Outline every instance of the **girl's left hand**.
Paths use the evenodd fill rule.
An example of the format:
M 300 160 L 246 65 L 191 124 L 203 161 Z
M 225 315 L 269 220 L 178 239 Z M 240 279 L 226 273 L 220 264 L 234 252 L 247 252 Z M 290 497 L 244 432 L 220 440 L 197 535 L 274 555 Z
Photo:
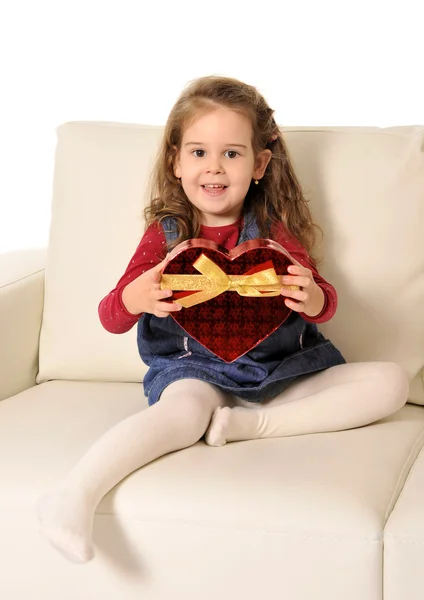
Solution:
M 290 275 L 281 276 L 281 280 L 284 285 L 294 285 L 299 286 L 300 290 L 293 290 L 282 287 L 281 295 L 291 298 L 284 301 L 287 307 L 294 311 L 305 314 L 311 317 L 317 316 L 323 309 L 325 298 L 323 290 L 318 286 L 314 280 L 313 275 L 311 270 L 299 265 L 290 265 L 288 268 Z

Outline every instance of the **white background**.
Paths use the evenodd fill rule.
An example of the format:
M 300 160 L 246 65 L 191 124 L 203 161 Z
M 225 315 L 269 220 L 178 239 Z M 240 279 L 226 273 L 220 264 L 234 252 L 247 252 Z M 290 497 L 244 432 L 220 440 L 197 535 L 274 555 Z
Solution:
M 0 253 L 20 248 L 46 246 L 48 237 L 56 127 L 65 121 L 82 120 L 115 121 L 164 125 L 170 109 L 185 84 L 195 77 L 211 74 L 234 76 L 258 87 L 276 111 L 276 121 L 282 125 L 344 125 L 381 126 L 424 124 L 424 61 L 423 0 L 386 1 L 272 0 L 237 0 L 111 1 L 77 0 L 35 1 L 10 0 L 0 5 Z

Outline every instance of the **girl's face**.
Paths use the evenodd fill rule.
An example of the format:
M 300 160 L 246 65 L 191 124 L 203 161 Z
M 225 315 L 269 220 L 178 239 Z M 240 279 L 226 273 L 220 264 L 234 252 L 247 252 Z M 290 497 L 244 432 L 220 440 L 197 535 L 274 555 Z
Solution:
M 182 186 L 188 199 L 200 211 L 202 224 L 209 226 L 219 226 L 233 223 L 240 217 L 245 197 L 252 180 L 262 178 L 272 154 L 270 150 L 263 150 L 255 160 L 252 145 L 252 127 L 249 119 L 223 106 L 198 118 L 184 131 L 180 149 L 177 154 L 174 169 L 175 176 L 181 179 Z

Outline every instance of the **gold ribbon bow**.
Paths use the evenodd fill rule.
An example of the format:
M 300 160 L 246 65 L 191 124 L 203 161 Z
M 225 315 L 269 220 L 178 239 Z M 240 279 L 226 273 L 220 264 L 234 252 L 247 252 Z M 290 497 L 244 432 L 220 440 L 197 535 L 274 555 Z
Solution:
M 260 297 L 278 296 L 281 292 L 282 287 L 289 287 L 298 289 L 298 286 L 282 286 L 279 277 L 276 273 L 274 268 L 269 268 L 250 275 L 228 275 L 215 263 L 202 253 L 192 265 L 203 275 L 178 275 L 162 274 L 160 289 L 166 289 L 190 291 L 197 291 L 198 293 L 177 299 L 178 303 L 187 308 L 209 300 L 226 291 L 236 291 L 240 296 Z

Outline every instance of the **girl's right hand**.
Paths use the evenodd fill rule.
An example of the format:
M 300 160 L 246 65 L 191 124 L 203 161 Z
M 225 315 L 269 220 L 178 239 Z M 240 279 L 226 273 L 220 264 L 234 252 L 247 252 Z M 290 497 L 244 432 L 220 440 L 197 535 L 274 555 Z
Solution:
M 169 260 L 169 254 L 163 261 L 151 269 L 142 274 L 127 285 L 122 292 L 122 300 L 128 312 L 132 314 L 149 313 L 162 318 L 167 317 L 169 313 L 180 310 L 182 306 L 176 303 L 164 302 L 163 300 L 172 296 L 172 290 L 160 290 L 160 284 L 162 272 Z

